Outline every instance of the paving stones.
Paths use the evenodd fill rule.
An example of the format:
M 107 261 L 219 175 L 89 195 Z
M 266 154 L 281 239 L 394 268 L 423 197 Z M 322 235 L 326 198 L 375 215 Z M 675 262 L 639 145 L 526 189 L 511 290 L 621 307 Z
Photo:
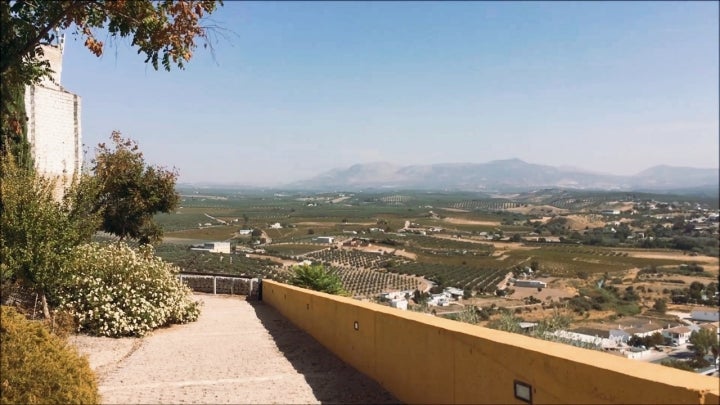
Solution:
M 70 339 L 82 352 L 88 354 L 91 365 L 99 374 L 102 399 L 105 404 L 206 403 L 264 403 L 398 403 L 396 399 L 375 382 L 344 363 L 304 332 L 295 327 L 272 308 L 260 302 L 245 301 L 244 297 L 196 294 L 204 303 L 202 315 L 197 322 L 158 330 L 142 339 L 115 339 L 80 336 Z

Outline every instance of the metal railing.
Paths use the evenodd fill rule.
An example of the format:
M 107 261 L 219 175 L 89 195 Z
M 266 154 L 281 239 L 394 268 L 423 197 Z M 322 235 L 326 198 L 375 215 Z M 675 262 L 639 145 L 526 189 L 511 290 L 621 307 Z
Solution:
M 252 278 L 219 274 L 184 273 L 178 273 L 177 278 L 195 292 L 202 292 L 216 294 L 242 295 L 257 298 L 260 281 L 258 278 Z

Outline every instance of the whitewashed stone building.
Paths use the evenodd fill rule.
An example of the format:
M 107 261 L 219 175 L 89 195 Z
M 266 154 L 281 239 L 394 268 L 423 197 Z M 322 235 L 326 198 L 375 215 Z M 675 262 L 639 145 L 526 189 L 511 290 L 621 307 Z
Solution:
M 64 188 L 70 184 L 74 175 L 80 173 L 83 157 L 81 131 L 81 100 L 79 96 L 64 89 L 61 84 L 64 37 L 55 44 L 43 45 L 44 59 L 48 60 L 53 71 L 51 78 L 45 78 L 40 84 L 27 86 L 25 92 L 25 103 L 27 120 L 27 133 L 36 169 L 44 176 L 56 179 L 57 183 L 55 191 L 56 198 L 62 196 Z

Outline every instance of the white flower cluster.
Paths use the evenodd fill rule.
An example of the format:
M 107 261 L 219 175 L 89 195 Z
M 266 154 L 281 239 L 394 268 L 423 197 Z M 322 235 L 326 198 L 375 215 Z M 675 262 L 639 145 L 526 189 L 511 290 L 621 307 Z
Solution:
M 200 312 L 200 303 L 192 299 L 192 291 L 179 281 L 176 276 L 178 269 L 170 264 L 155 256 L 153 248 L 147 245 L 134 250 L 123 243 L 115 243 L 108 245 L 92 243 L 76 247 L 71 254 L 71 258 L 65 271 L 69 272 L 69 282 L 61 288 L 59 298 L 62 307 L 71 313 L 78 322 L 78 330 L 93 334 L 116 337 L 123 336 L 142 336 L 152 329 L 175 323 L 185 323 L 197 320 Z

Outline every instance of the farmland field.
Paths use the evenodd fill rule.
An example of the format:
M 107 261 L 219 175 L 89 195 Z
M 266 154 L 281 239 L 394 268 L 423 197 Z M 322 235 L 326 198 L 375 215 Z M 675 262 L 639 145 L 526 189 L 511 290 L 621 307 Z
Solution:
M 706 274 L 718 274 L 717 257 L 669 248 L 644 248 L 640 241 L 612 239 L 617 227 L 630 236 L 632 232 L 656 232 L 659 221 L 647 215 L 625 213 L 618 218 L 604 217 L 599 210 L 610 208 L 634 209 L 633 195 L 619 193 L 546 191 L 499 197 L 478 193 L 404 192 L 322 193 L 290 192 L 278 193 L 223 190 L 189 190 L 183 192 L 181 207 L 174 213 L 158 215 L 157 220 L 165 229 L 166 243 L 158 248 L 159 255 L 187 271 L 258 276 L 287 280 L 292 270 L 287 266 L 306 260 L 322 264 L 339 276 L 345 287 L 353 296 L 371 298 L 384 291 L 427 289 L 430 282 L 460 288 L 484 297 L 494 296 L 499 287 L 505 288 L 506 275 L 519 273 L 532 265 L 536 277 L 553 280 L 554 289 L 561 292 L 557 299 L 601 279 L 634 280 L 626 274 L 645 268 L 676 269 L 684 265 L 706 266 Z M 190 251 L 188 244 L 229 240 L 234 251 L 255 253 L 232 255 Z M 662 280 L 642 279 L 642 285 L 656 284 L 669 292 L 674 277 Z M 336 238 L 333 244 L 317 243 L 320 236 Z M 662 292 L 649 288 L 654 298 Z M 622 229 L 620 219 L 631 226 Z M 342 245 L 355 239 L 351 246 Z M 692 204 L 706 204 L 699 200 Z M 546 238 L 556 242 L 542 242 Z M 665 244 L 673 241 L 666 237 Z

